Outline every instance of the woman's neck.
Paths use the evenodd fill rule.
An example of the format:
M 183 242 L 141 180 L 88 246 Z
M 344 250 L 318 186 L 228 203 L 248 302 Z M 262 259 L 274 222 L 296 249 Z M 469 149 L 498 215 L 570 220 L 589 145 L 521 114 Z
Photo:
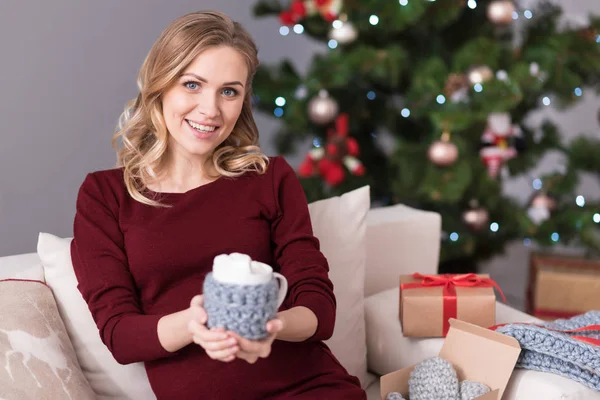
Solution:
M 214 169 L 208 160 L 195 160 L 185 159 L 177 157 L 170 158 L 172 159 L 167 159 L 163 168 L 163 172 L 155 181 L 148 185 L 148 189 L 158 192 L 183 193 L 208 183 L 212 182 L 216 179 L 213 172 Z

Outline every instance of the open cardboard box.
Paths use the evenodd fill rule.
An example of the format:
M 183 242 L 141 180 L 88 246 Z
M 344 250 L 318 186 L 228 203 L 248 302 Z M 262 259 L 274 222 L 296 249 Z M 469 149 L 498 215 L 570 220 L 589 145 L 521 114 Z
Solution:
M 512 337 L 456 319 L 450 319 L 450 328 L 441 350 L 439 356 L 452 363 L 457 373 L 459 381 L 470 380 L 480 382 L 488 386 L 492 391 L 477 398 L 477 400 L 500 400 L 511 376 L 521 350 L 519 343 Z M 415 365 L 385 375 L 380 378 L 381 398 L 384 400 L 389 392 L 400 392 L 404 397 L 408 396 L 409 391 L 408 380 Z

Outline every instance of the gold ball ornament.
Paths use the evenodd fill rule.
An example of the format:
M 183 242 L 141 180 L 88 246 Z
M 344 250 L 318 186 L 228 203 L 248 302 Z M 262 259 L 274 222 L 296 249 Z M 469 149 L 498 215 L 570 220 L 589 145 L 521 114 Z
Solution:
M 442 136 L 441 140 L 432 143 L 428 150 L 428 159 L 434 164 L 438 166 L 445 167 L 449 166 L 455 163 L 458 158 L 458 150 L 455 144 L 450 141 L 450 136 L 448 132 L 444 132 Z
M 330 97 L 326 90 L 321 90 L 318 95 L 309 101 L 308 106 L 308 115 L 310 120 L 317 125 L 325 125 L 334 121 L 339 111 L 339 107 L 336 101 Z
M 494 72 L 489 66 L 485 65 L 478 65 L 470 68 L 467 73 L 467 77 L 468 81 L 471 85 L 480 84 L 484 83 L 490 80 L 494 77 Z
M 357 39 L 358 35 L 358 31 L 351 22 L 341 22 L 341 26 L 332 28 L 328 35 L 330 39 L 336 40 L 339 44 L 348 44 L 353 42 Z
M 508 0 L 496 0 L 491 2 L 488 6 L 487 11 L 487 15 L 490 21 L 492 21 L 494 24 L 503 25 L 509 24 L 513 19 L 513 13 L 516 9 L 512 1 Z
M 465 75 L 453 73 L 449 75 L 446 81 L 444 89 L 444 95 L 447 97 L 451 97 L 455 93 L 459 91 L 467 88 L 469 83 Z

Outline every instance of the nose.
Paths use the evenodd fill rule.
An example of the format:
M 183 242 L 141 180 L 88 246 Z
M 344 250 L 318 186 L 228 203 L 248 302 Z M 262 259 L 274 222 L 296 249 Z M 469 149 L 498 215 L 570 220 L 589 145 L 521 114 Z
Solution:
M 210 93 L 205 93 L 201 96 L 199 96 L 198 101 L 197 109 L 202 116 L 206 119 L 214 119 L 220 116 L 220 111 L 219 107 L 218 98 L 216 94 Z

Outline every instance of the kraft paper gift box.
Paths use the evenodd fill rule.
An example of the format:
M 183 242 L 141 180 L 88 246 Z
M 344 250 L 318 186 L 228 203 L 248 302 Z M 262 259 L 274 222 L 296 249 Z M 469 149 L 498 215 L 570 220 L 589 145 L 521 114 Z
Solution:
M 450 362 L 455 368 L 459 381 L 470 380 L 482 383 L 489 387 L 491 391 L 473 400 L 500 400 L 505 390 L 514 369 L 521 350 L 520 346 L 516 339 L 500 333 L 455 319 L 450 319 L 449 323 L 450 327 L 448 334 L 438 356 Z M 391 392 L 399 392 L 406 398 L 409 393 L 409 381 L 410 375 L 415 365 L 381 376 L 380 381 L 380 392 L 382 400 Z
M 410 275 L 401 275 L 400 280 L 400 319 L 404 336 L 415 337 L 444 337 L 449 331 L 449 319 L 454 318 L 487 328 L 495 325 L 496 296 L 493 288 L 497 288 L 505 302 L 504 295 L 496 283 L 487 274 L 439 275 L 422 275 L 417 273 Z
M 530 259 L 529 281 L 527 292 L 527 312 L 541 319 L 552 320 L 559 318 L 567 318 L 593 310 L 600 310 L 600 260 L 588 259 L 571 256 L 536 252 L 532 252 Z

